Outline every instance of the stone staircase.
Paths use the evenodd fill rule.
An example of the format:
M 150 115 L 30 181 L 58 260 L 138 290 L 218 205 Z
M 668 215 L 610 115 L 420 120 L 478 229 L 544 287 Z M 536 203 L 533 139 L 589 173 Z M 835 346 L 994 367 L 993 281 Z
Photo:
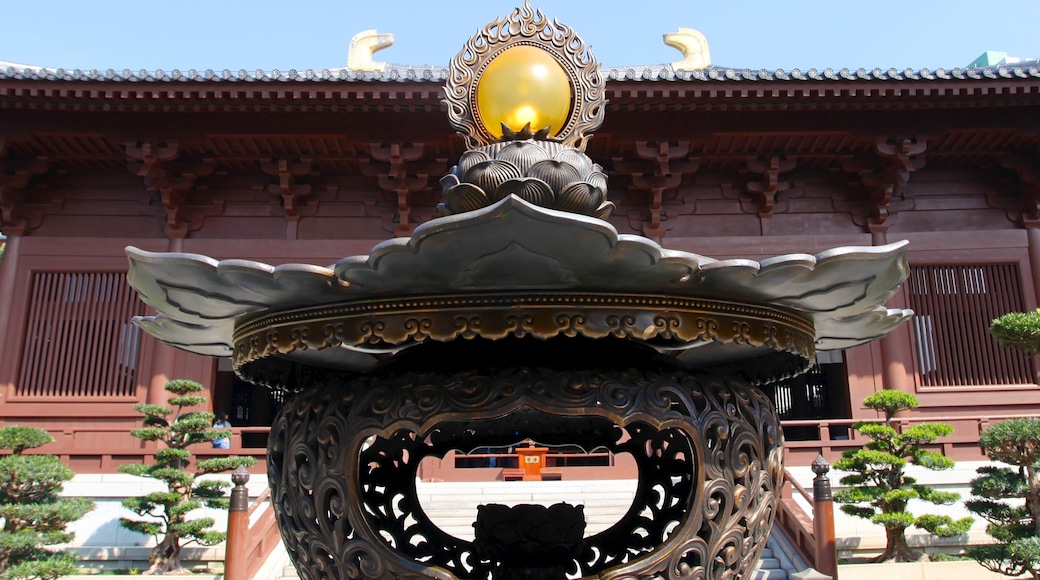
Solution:
M 620 518 L 630 506 L 636 487 L 636 480 L 598 480 L 586 481 L 418 483 L 419 500 L 424 510 L 434 523 L 447 533 L 465 540 L 473 540 L 473 526 L 478 505 L 492 503 L 514 505 L 522 503 L 548 505 L 563 502 L 584 504 L 587 523 L 586 534 L 591 535 L 606 529 Z M 791 573 L 805 568 L 780 533 L 775 529 L 753 578 L 757 580 L 787 580 Z M 270 577 L 287 580 L 299 578 L 296 571 L 288 562 L 283 548 L 279 547 L 272 558 L 283 557 L 286 561 L 279 574 Z

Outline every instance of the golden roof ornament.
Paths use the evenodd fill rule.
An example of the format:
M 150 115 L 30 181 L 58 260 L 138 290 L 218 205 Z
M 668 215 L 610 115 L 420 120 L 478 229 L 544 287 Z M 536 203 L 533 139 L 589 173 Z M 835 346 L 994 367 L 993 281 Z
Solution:
M 605 106 L 604 84 L 599 65 L 583 41 L 567 26 L 546 17 L 526 3 L 504 18 L 497 19 L 478 32 L 451 61 L 445 92 L 450 121 L 469 149 L 441 182 L 445 199 L 438 209 L 443 214 L 455 214 L 484 208 L 511 195 L 543 207 L 606 219 L 615 207 L 606 199 L 607 175 L 583 153 L 591 133 L 602 124 Z
M 664 34 L 663 38 L 665 44 L 678 50 L 684 55 L 682 60 L 671 63 L 674 70 L 679 71 L 703 70 L 711 66 L 709 47 L 705 36 L 695 29 L 680 27 L 677 32 Z
M 374 28 L 360 32 L 353 36 L 350 42 L 347 60 L 347 68 L 357 71 L 367 71 L 371 72 L 384 71 L 388 63 L 373 61 L 373 54 L 391 46 L 394 41 L 394 35 L 389 33 L 379 33 Z

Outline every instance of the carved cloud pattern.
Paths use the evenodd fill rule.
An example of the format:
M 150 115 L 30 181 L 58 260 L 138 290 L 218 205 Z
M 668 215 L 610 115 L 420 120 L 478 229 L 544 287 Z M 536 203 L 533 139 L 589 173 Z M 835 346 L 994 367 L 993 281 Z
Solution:
M 846 348 L 881 337 L 913 314 L 909 311 L 882 306 L 907 276 L 906 242 L 874 247 L 841 247 L 815 254 L 790 254 L 763 260 L 717 260 L 692 253 L 667 249 L 642 236 L 620 234 L 608 223 L 594 218 L 546 209 L 510 197 L 484 209 L 433 220 L 417 228 L 411 238 L 397 238 L 377 245 L 369 255 L 345 258 L 329 268 L 297 263 L 274 266 L 246 260 L 215 260 L 205 256 L 183 253 L 153 253 L 130 247 L 128 281 L 159 314 L 135 319 L 136 324 L 163 342 L 198 354 L 228 356 L 236 320 L 257 314 L 359 299 L 534 289 L 575 291 L 640 293 L 729 300 L 777 307 L 811 318 L 815 324 L 818 350 Z

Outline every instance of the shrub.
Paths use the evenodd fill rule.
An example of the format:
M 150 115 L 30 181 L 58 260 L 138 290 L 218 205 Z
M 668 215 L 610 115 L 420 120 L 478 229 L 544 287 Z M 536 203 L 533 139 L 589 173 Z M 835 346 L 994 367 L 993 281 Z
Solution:
M 1000 344 L 1005 347 L 1023 351 L 1031 355 L 1040 354 L 1040 309 L 1026 313 L 1018 312 L 1012 312 L 1004 315 L 992 321 L 989 331 Z
M 207 402 L 206 398 L 195 394 L 203 390 L 203 386 L 196 382 L 185 380 L 170 380 L 164 388 L 174 395 L 169 401 L 170 407 L 151 404 L 138 404 L 133 408 L 144 415 L 144 427 L 132 430 L 131 435 L 144 441 L 158 441 L 166 446 L 155 451 L 155 465 L 133 464 L 120 466 L 120 472 L 158 480 L 166 485 L 166 490 L 126 499 L 122 504 L 143 519 L 122 518 L 120 524 L 129 530 L 156 537 L 157 544 L 150 553 L 150 567 L 146 574 L 178 573 L 182 570 L 180 556 L 183 545 L 194 542 L 204 546 L 212 546 L 225 540 L 227 534 L 213 530 L 214 519 L 206 517 L 188 519 L 189 513 L 203 506 L 226 510 L 230 501 L 224 494 L 224 489 L 231 486 L 229 482 L 201 478 L 206 475 L 230 471 L 239 466 L 254 465 L 253 457 L 222 457 L 196 461 L 194 471 L 188 472 L 191 454 L 187 447 L 202 443 L 209 445 L 213 439 L 227 432 L 211 428 L 214 416 L 207 412 L 184 412 Z
M 1035 580 L 1040 580 L 1040 418 L 1020 418 L 993 424 L 980 435 L 980 442 L 989 458 L 1014 467 L 986 466 L 979 468 L 971 486 L 974 498 L 966 502 L 968 509 L 988 521 L 986 532 L 996 540 L 995 544 L 969 547 L 968 554 L 986 568 L 1004 575 L 1017 576 L 1027 573 Z
M 848 487 L 835 493 L 834 499 L 846 514 L 867 519 L 886 529 L 886 549 L 874 561 L 912 561 L 920 559 L 923 554 L 910 548 L 905 537 L 906 528 L 914 526 L 944 538 L 968 532 L 972 518 L 954 520 L 948 516 L 926 515 L 916 516 L 908 511 L 909 502 L 915 499 L 938 505 L 948 505 L 960 498 L 956 493 L 939 491 L 917 483 L 915 479 L 904 474 L 906 465 L 911 463 L 933 470 L 952 469 L 954 461 L 921 447 L 953 432 L 952 426 L 941 423 L 920 423 L 899 432 L 891 425 L 895 413 L 916 408 L 919 402 L 912 394 L 891 390 L 883 390 L 865 398 L 863 404 L 884 414 L 886 423 L 856 423 L 853 428 L 871 439 L 859 450 L 846 452 L 834 465 L 835 469 L 852 472 L 839 481 Z
M 0 537 L 0 569 L 5 579 L 29 579 L 52 580 L 75 572 L 76 560 L 74 555 L 60 551 L 48 551 L 45 547 L 70 541 L 74 535 L 65 531 L 67 524 L 81 518 L 94 507 L 94 503 L 87 498 L 59 497 L 65 483 L 74 477 L 73 471 L 62 464 L 58 457 L 50 455 L 22 455 L 23 451 L 54 441 L 46 431 L 26 426 L 0 427 L 0 449 L 10 450 L 13 454 L 0 458 L 0 518 L 4 522 Z

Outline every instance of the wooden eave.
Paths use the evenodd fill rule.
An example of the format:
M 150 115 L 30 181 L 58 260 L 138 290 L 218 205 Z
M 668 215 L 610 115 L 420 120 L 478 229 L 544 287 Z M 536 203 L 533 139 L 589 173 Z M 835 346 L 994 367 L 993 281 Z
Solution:
M 390 110 L 439 111 L 443 90 L 439 84 L 416 82 L 379 83 L 375 82 L 297 84 L 293 83 L 242 83 L 208 82 L 184 83 L 164 82 L 58 81 L 24 80 L 2 80 L 0 84 L 0 108 L 58 110 L 149 111 L 348 111 Z
M 22 79 L 0 78 L 0 139 L 6 139 L 8 159 L 48 159 L 53 166 L 76 170 L 97 167 L 117 168 L 126 165 L 126 142 L 178 140 L 183 159 L 212 159 L 232 169 L 255 170 L 256 161 L 282 156 L 313 159 L 328 170 L 358 172 L 373 143 L 424 143 L 423 159 L 448 168 L 464 149 L 442 110 L 443 80 L 348 81 L 106 80 Z M 607 82 L 608 113 L 589 145 L 588 154 L 609 168 L 611 160 L 635 158 L 638 143 L 687 142 L 691 156 L 700 159 L 701 171 L 738 169 L 749 157 L 778 155 L 797 156 L 800 169 L 832 167 L 844 156 L 872 153 L 877 137 L 927 137 L 928 164 L 990 164 L 1009 154 L 1033 154 L 1040 146 L 1040 78 L 943 79 L 767 80 L 756 79 L 666 80 L 612 80 Z
M 383 111 L 440 111 L 443 92 L 442 81 L 303 81 L 293 82 L 53 80 L 0 78 L 0 109 L 143 111 Z M 609 110 L 771 110 L 830 109 L 877 110 L 936 108 L 974 108 L 988 106 L 1023 106 L 1040 104 L 1040 77 L 951 80 L 741 80 L 615 80 L 605 83 Z

